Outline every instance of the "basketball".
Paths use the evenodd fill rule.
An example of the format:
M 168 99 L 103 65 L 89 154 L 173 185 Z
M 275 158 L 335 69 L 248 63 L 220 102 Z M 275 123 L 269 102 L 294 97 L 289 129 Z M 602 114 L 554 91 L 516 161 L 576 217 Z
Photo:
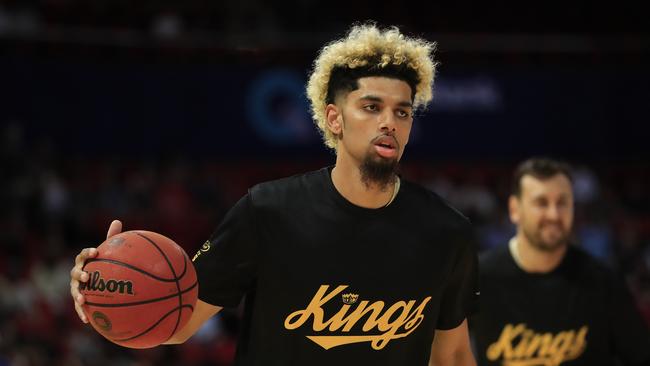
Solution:
M 98 256 L 85 261 L 84 269 L 89 275 L 89 281 L 80 284 L 80 291 L 86 297 L 83 309 L 93 328 L 107 339 L 121 346 L 132 348 L 151 348 L 163 343 L 184 326 L 191 316 L 198 296 L 198 285 L 194 266 L 183 249 L 170 239 L 158 233 L 146 231 L 128 231 L 110 237 L 98 247 Z

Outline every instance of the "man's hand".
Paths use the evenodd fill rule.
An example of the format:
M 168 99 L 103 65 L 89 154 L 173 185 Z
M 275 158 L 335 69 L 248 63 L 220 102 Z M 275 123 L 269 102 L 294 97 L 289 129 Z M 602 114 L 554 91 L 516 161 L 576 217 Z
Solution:
M 88 320 L 83 311 L 81 306 L 85 300 L 83 296 L 79 291 L 80 282 L 84 282 L 88 281 L 89 277 L 88 273 L 83 271 L 82 269 L 87 259 L 96 257 L 98 252 L 96 248 L 85 248 L 75 257 L 75 264 L 70 273 L 71 278 L 70 285 L 70 290 L 74 303 L 75 309 L 79 317 L 84 323 L 88 323 Z M 118 220 L 114 220 L 110 225 L 107 234 L 107 239 L 121 232 L 122 230 L 122 223 Z

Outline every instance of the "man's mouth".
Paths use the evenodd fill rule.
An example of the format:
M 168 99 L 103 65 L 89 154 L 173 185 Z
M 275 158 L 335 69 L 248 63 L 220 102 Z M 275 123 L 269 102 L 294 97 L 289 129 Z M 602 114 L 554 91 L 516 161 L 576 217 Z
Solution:
M 563 225 L 559 223 L 543 223 L 539 226 L 543 229 L 547 228 L 551 228 L 556 229 L 560 231 L 564 231 Z
M 393 158 L 397 156 L 397 143 L 396 139 L 392 136 L 387 136 L 385 135 L 375 139 L 374 144 L 376 152 L 381 156 L 385 158 Z

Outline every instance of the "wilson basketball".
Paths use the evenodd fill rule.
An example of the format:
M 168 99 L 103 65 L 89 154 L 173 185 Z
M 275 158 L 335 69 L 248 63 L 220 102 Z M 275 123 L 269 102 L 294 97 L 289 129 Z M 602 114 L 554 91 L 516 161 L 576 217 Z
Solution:
M 80 290 L 85 297 L 84 312 L 95 330 L 112 342 L 130 348 L 150 348 L 165 342 L 186 324 L 194 309 L 198 294 L 198 285 L 195 270 L 191 261 L 183 249 L 170 239 L 158 233 L 146 231 L 127 231 L 111 237 L 99 246 L 97 257 L 86 260 L 84 269 L 89 275 L 89 280 L 85 283 L 81 283 Z

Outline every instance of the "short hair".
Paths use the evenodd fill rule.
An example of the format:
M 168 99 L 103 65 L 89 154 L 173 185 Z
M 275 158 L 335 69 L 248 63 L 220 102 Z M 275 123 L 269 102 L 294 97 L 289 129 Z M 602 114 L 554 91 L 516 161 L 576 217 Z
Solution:
M 551 178 L 558 174 L 566 176 L 572 184 L 573 180 L 570 165 L 564 162 L 545 157 L 534 157 L 520 163 L 514 171 L 511 190 L 512 194 L 517 197 L 521 197 L 521 182 L 524 176 L 530 175 L 538 179 L 543 180 Z
M 414 109 L 425 106 L 432 99 L 432 86 L 437 64 L 433 59 L 435 43 L 416 38 L 405 37 L 396 26 L 382 30 L 372 23 L 366 23 L 353 26 L 345 37 L 334 41 L 323 47 L 315 61 L 307 86 L 307 95 L 310 101 L 312 116 L 323 137 L 326 146 L 335 149 L 338 141 L 327 127 L 325 111 L 327 104 L 334 103 L 336 98 L 342 94 L 358 89 L 358 78 L 370 76 L 384 76 L 405 81 L 411 86 Z

